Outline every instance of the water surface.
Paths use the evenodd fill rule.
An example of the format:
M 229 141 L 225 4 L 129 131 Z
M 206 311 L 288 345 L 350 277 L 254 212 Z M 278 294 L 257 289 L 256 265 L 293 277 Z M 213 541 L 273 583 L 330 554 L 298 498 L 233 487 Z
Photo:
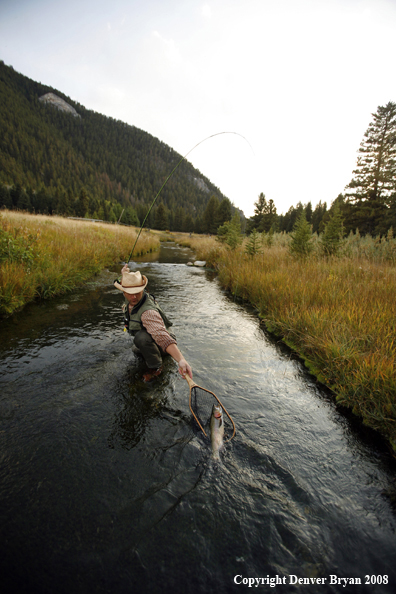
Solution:
M 238 433 L 223 451 L 220 465 L 211 459 L 209 442 L 194 427 L 188 407 L 188 387 L 171 358 L 165 360 L 164 373 L 154 385 L 145 385 L 140 378 L 146 367 L 131 351 L 131 339 L 123 333 L 122 296 L 111 284 L 121 270 L 106 271 L 83 288 L 67 296 L 29 306 L 19 314 L 1 323 L 0 410 L 0 477 L 1 567 L 4 592 L 92 593 L 187 593 L 252 591 L 242 583 L 245 578 L 284 579 L 275 592 L 394 592 L 396 583 L 395 560 L 395 466 L 391 456 L 377 437 L 336 409 L 328 393 L 315 382 L 289 352 L 266 336 L 253 309 L 234 302 L 219 286 L 213 275 L 199 268 L 185 266 L 192 253 L 169 244 L 151 261 L 136 264 L 149 280 L 149 286 L 173 322 L 181 350 L 193 368 L 196 383 L 218 394 L 234 419 Z M 362 585 L 344 587 L 330 584 L 330 576 L 361 578 Z M 326 578 L 324 585 L 294 585 L 292 575 L 302 578 Z M 376 583 L 388 575 L 389 585 L 364 585 L 366 574 Z M 259 590 L 274 591 L 269 585 L 260 585 Z

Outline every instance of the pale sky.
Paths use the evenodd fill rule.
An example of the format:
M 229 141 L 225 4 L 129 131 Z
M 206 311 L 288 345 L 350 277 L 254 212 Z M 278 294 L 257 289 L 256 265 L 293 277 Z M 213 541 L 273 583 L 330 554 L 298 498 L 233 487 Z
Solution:
M 298 203 L 332 202 L 351 179 L 360 143 L 377 107 L 396 100 L 396 0 L 67 0 L 0 0 L 0 59 L 22 74 L 59 90 L 86 107 L 147 131 L 183 155 L 204 138 L 222 131 L 232 131 L 244 136 L 249 142 L 234 134 L 218 136 L 202 143 L 187 158 L 248 216 L 253 215 L 254 203 L 261 192 L 273 199 L 279 214 Z

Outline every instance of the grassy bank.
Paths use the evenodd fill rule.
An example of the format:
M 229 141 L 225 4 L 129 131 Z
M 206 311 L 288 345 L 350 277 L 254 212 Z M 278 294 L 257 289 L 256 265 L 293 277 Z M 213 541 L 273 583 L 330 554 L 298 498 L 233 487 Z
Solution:
M 396 350 L 396 267 L 391 257 L 384 257 L 384 248 L 376 248 L 374 240 L 352 238 L 348 256 L 329 259 L 314 257 L 299 262 L 289 255 L 286 236 L 278 236 L 271 247 L 264 247 L 263 253 L 252 257 L 245 255 L 243 247 L 232 253 L 212 238 L 184 238 L 179 240 L 196 250 L 198 257 L 217 269 L 221 284 L 235 295 L 247 300 L 257 308 L 268 329 L 278 335 L 298 353 L 318 379 L 333 390 L 339 403 L 350 408 L 370 426 L 385 435 L 396 451 L 396 381 L 395 372 Z
M 71 220 L 59 217 L 26 214 L 13 211 L 2 211 L 0 218 L 0 316 L 9 315 L 36 298 L 46 298 L 72 290 L 99 272 L 105 267 L 126 258 L 131 250 L 138 230 L 129 227 Z M 153 251 L 159 248 L 159 238 L 152 234 L 143 231 L 136 246 L 135 255 Z

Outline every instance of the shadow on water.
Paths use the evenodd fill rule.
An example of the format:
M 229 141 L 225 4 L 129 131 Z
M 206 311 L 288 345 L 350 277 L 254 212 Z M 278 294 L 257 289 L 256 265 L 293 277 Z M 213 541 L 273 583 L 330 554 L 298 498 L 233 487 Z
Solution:
M 193 425 L 188 406 L 188 384 L 178 375 L 176 363 L 167 356 L 160 380 L 148 385 L 141 382 L 145 364 L 131 352 L 131 338 L 122 333 L 121 295 L 111 284 L 120 271 L 104 271 L 91 283 L 67 296 L 29 306 L 21 314 L 2 323 L 0 350 L 0 520 L 2 532 L 0 563 L 3 592 L 149 593 L 166 592 L 185 593 L 251 591 L 245 583 L 235 584 L 249 578 L 281 579 L 280 592 L 393 592 L 396 576 L 394 567 L 395 523 L 395 463 L 376 435 L 362 427 L 348 412 L 337 409 L 330 394 L 311 377 L 289 350 L 264 333 L 252 308 L 236 303 L 220 289 L 214 276 L 204 270 L 184 265 L 193 254 L 167 244 L 153 260 L 136 264 L 149 279 L 149 287 L 173 321 L 180 348 L 193 367 L 195 382 L 219 395 L 237 424 L 237 436 L 222 450 L 220 463 L 212 459 L 209 440 Z M 361 584 L 348 587 L 331 583 L 331 576 L 360 578 Z M 388 576 L 388 583 L 364 585 L 365 576 Z M 309 585 L 294 584 L 292 576 L 312 581 Z M 311 584 L 317 578 L 323 578 L 323 585 Z M 267 592 L 270 584 L 259 586 Z

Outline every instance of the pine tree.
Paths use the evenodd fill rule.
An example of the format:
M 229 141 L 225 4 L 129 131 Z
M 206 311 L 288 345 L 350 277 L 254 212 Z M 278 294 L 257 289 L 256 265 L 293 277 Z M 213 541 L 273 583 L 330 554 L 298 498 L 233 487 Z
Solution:
M 8 190 L 5 186 L 0 186 L 0 207 L 4 207 L 8 209 L 12 209 L 13 204 L 12 201 L 10 194 Z
M 89 198 L 85 189 L 83 187 L 80 192 L 78 200 L 78 204 L 76 208 L 78 217 L 84 218 L 89 209 Z
M 330 256 L 337 255 L 341 247 L 344 235 L 343 218 L 340 209 L 339 204 L 335 203 L 334 207 L 330 211 L 330 217 L 320 238 L 320 243 L 325 255 Z
M 263 216 L 267 209 L 267 201 L 264 193 L 261 192 L 258 198 L 257 202 L 254 203 L 255 208 L 254 211 L 254 215 L 248 220 L 247 227 L 247 232 L 250 233 L 254 229 L 259 229 L 262 222 Z
M 305 211 L 303 210 L 299 216 L 294 226 L 293 231 L 291 235 L 292 239 L 289 245 L 289 250 L 294 256 L 302 258 L 308 256 L 312 252 L 313 246 L 311 241 L 312 237 L 311 226 L 306 220 Z
M 237 248 L 236 247 L 242 243 L 241 227 L 241 223 L 240 216 L 236 210 L 232 219 L 228 224 L 228 228 L 226 236 L 226 242 L 232 251 Z
M 224 198 L 220 203 L 219 205 L 218 212 L 218 225 L 222 225 L 226 222 L 231 220 L 232 216 L 232 209 L 230 200 L 228 198 Z
M 365 133 L 359 149 L 359 156 L 357 162 L 357 168 L 353 171 L 354 177 L 346 188 L 348 196 L 354 200 L 376 200 L 385 202 L 396 190 L 396 103 L 390 102 L 384 107 L 378 106 L 377 113 L 373 114 L 373 121 Z
M 160 202 L 156 211 L 155 217 L 155 221 L 154 225 L 156 229 L 162 230 L 166 230 L 168 227 L 168 218 L 165 206 L 164 206 L 163 202 Z
M 327 210 L 327 204 L 325 201 L 322 205 L 322 202 L 320 200 L 319 202 L 316 206 L 312 214 L 312 220 L 311 218 L 312 225 L 312 229 L 313 233 L 320 232 L 321 230 L 321 224 L 324 216 Z
M 203 216 L 204 232 L 211 234 L 216 234 L 218 226 L 218 215 L 219 203 L 218 198 L 214 195 L 212 195 L 208 202 Z
M 255 227 L 249 237 L 248 241 L 246 245 L 245 251 L 249 256 L 253 257 L 257 254 L 261 253 L 261 248 L 262 244 L 260 232 L 259 234 Z
M 264 207 L 259 228 L 260 231 L 269 232 L 270 229 L 276 224 L 277 214 L 276 208 L 273 200 L 271 198 Z

